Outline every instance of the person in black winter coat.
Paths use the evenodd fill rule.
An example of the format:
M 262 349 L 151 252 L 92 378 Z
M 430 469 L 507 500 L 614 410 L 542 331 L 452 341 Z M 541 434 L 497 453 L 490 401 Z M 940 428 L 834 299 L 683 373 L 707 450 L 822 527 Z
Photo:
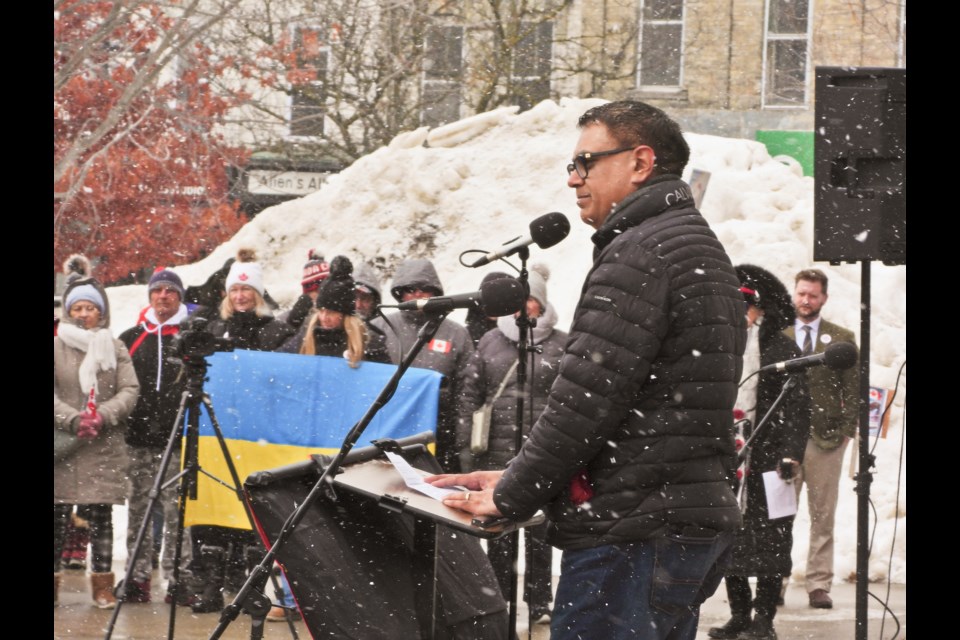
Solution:
M 290 309 L 278 315 L 278 319 L 287 323 L 298 331 L 314 311 L 319 288 L 323 281 L 329 276 L 330 266 L 318 249 L 310 249 L 308 253 L 308 260 L 304 265 L 301 282 L 302 292 Z
M 238 259 L 232 264 L 225 280 L 226 295 L 221 301 L 219 319 L 210 321 L 207 329 L 213 336 L 230 338 L 235 348 L 259 351 L 276 351 L 294 332 L 293 327 L 274 318 L 264 296 L 262 269 L 251 249 L 241 249 L 238 253 Z
M 226 294 L 225 281 L 236 259 L 232 257 L 225 261 L 222 267 L 213 272 L 202 285 L 195 285 L 186 287 L 183 301 L 191 311 L 191 316 L 197 318 L 203 318 L 209 321 L 217 319 L 219 316 L 222 302 Z M 264 288 L 261 295 L 266 306 L 271 312 L 280 307 Z M 252 250 L 240 250 L 249 252 L 252 256 Z
M 187 318 L 187 307 L 182 302 L 184 291 L 182 282 L 177 274 L 167 269 L 158 269 L 152 276 L 148 285 L 149 306 L 142 313 L 138 324 L 122 333 L 119 338 L 128 348 L 142 390 L 134 410 L 129 419 L 126 434 L 130 464 L 128 471 L 128 521 L 127 540 L 128 556 L 132 556 L 139 528 L 145 517 L 152 517 L 146 510 L 150 500 L 150 493 L 179 410 L 186 381 L 181 365 L 170 360 L 176 353 L 174 341 L 180 330 L 180 322 Z M 179 516 L 177 494 L 178 484 L 174 483 L 162 492 L 159 503 L 162 509 L 165 530 L 162 564 L 163 576 L 169 581 L 168 594 L 172 588 L 173 564 Z M 153 526 L 148 526 L 125 598 L 126 602 L 150 602 L 153 538 Z M 176 440 L 163 482 L 169 481 L 181 471 L 181 433 Z M 181 585 L 189 585 L 192 551 L 189 536 L 185 536 L 181 557 Z M 188 588 L 180 588 L 178 594 L 181 604 L 189 599 Z
M 687 640 L 695 639 L 699 607 L 721 582 L 717 564 L 727 553 L 742 519 L 729 480 L 729 458 L 734 454 L 733 413 L 746 335 L 740 284 L 726 251 L 696 207 L 689 186 L 680 179 L 690 152 L 678 125 L 659 109 L 634 100 L 595 105 L 579 118 L 581 130 L 568 171 L 567 186 L 574 190 L 581 219 L 595 228 L 593 262 L 583 284 L 560 367 L 545 408 L 521 450 L 504 471 L 484 471 L 427 478 L 435 486 L 463 485 L 468 491 L 451 493 L 442 502 L 470 513 L 522 521 L 544 508 L 549 518 L 548 541 L 563 549 L 562 569 L 552 614 L 551 639 L 564 640 L 577 638 Z
M 232 339 L 234 348 L 257 351 L 276 351 L 295 331 L 290 325 L 273 317 L 269 306 L 264 297 L 264 286 L 262 268 L 251 249 L 240 249 L 236 260 L 230 267 L 225 279 L 226 294 L 220 305 L 220 318 L 209 322 L 206 330 L 215 336 Z M 211 526 L 193 526 L 197 580 L 204 584 L 204 590 L 190 606 L 197 613 L 217 611 L 224 607 L 222 591 L 225 586 L 236 592 L 246 579 L 245 551 L 251 546 L 259 548 L 260 544 L 253 530 Z
M 749 446 L 740 478 L 740 498 L 744 527 L 736 535 L 731 562 L 725 569 L 726 586 L 732 617 L 726 624 L 709 630 L 709 637 L 724 639 L 776 640 L 773 624 L 782 578 L 791 572 L 792 529 L 794 516 L 769 519 L 763 473 L 776 470 L 785 479 L 793 478 L 802 461 L 809 432 L 810 404 L 804 376 L 796 373 L 797 383 Z M 755 376 L 760 367 L 798 357 L 801 353 L 794 341 L 784 335 L 781 330 L 793 323 L 795 314 L 790 295 L 783 284 L 771 273 L 760 267 L 744 264 L 736 267 L 747 305 L 748 339 L 744 360 L 744 377 L 737 400 L 736 413 L 744 415 L 737 424 L 743 425 L 742 438 L 749 438 L 754 428 L 768 412 L 790 374 L 768 370 Z M 748 576 L 757 576 L 756 597 L 752 599 Z
M 514 315 L 497 318 L 497 327 L 489 331 L 480 339 L 478 347 L 470 359 L 464 379 L 457 436 L 457 444 L 465 470 L 490 470 L 504 468 L 517 453 L 517 400 L 520 393 L 517 382 L 519 328 Z M 557 317 L 555 309 L 548 301 L 546 282 L 550 275 L 545 265 L 534 264 L 529 273 L 530 296 L 527 302 L 527 315 L 537 323 L 528 334 L 530 352 L 527 361 L 527 379 L 524 390 L 524 406 L 523 433 L 525 438 L 545 406 L 550 389 L 556 378 L 567 334 L 555 328 Z M 527 603 L 533 620 L 548 621 L 552 591 L 552 547 L 544 540 L 547 527 L 545 523 L 525 529 L 526 563 L 528 574 L 524 584 L 524 599 Z M 510 546 L 506 537 L 488 540 L 487 553 L 499 581 L 501 593 L 508 594 L 512 577 Z M 485 404 L 492 404 L 487 450 L 482 453 L 470 453 L 473 413 Z
M 356 314 L 355 301 L 355 283 L 352 277 L 352 263 L 344 256 L 336 256 L 330 264 L 330 274 L 320 287 L 316 302 L 317 310 L 306 324 L 299 354 L 346 357 L 351 367 L 358 367 L 361 360 L 385 363 L 391 363 L 382 334 L 368 331 L 365 322 Z

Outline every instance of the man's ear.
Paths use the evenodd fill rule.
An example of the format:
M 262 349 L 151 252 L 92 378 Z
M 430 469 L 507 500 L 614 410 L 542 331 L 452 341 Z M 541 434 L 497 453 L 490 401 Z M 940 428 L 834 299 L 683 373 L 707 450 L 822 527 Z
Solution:
M 646 182 L 652 175 L 656 159 L 655 152 L 651 147 L 644 145 L 640 145 L 633 150 L 634 169 L 632 175 L 631 182 L 638 186 Z

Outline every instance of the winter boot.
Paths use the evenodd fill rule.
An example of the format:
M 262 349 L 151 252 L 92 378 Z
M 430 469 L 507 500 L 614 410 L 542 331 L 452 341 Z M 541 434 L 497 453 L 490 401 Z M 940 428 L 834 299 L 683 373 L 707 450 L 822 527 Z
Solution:
M 54 573 L 54 606 L 58 606 L 58 594 L 61 581 L 61 573 Z
M 777 636 L 773 624 L 773 620 L 772 616 L 764 615 L 758 613 L 750 624 L 748 628 L 739 635 L 739 640 L 777 640 Z
M 735 614 L 721 627 L 710 628 L 707 635 L 711 638 L 719 639 L 734 640 L 740 637 L 741 632 L 745 631 L 751 624 L 750 614 Z
M 302 616 L 297 608 L 289 609 L 280 605 L 272 606 L 265 619 L 269 622 L 285 622 L 288 618 L 293 621 L 298 621 L 302 619 Z
M 118 584 L 116 590 L 117 593 L 124 592 L 124 602 L 131 603 L 151 603 L 151 598 L 150 594 L 151 588 L 151 580 L 149 577 L 144 580 L 132 580 L 129 586 L 124 589 L 123 580 Z
M 748 628 L 751 623 L 751 615 L 752 607 L 750 587 L 747 577 L 737 576 L 726 576 L 725 584 L 732 617 L 722 627 L 709 628 L 708 637 L 719 639 L 735 639 L 739 637 L 740 633 Z
M 115 607 L 117 602 L 113 592 L 115 577 L 111 571 L 107 573 L 90 573 L 92 596 L 95 606 L 101 609 L 111 609 Z
M 74 557 L 76 548 L 75 541 L 75 529 L 70 518 L 68 518 L 66 524 L 64 536 L 64 543 L 62 551 L 61 560 L 63 567 L 69 569 L 74 568 L 70 565 Z
M 181 582 L 176 594 L 176 604 L 179 606 L 191 606 L 195 603 L 199 602 L 199 595 L 202 591 L 202 587 L 197 587 L 192 579 L 188 579 L 181 577 Z M 178 585 L 171 580 L 168 584 L 164 601 L 167 605 L 174 603 L 174 590 Z
M 87 549 L 89 544 L 89 522 L 71 513 L 71 517 L 68 521 L 67 532 L 62 558 L 62 562 L 67 569 L 85 570 L 86 566 Z
M 202 590 L 197 594 L 196 601 L 190 605 L 194 613 L 207 613 L 221 611 L 224 607 L 223 589 L 226 567 L 226 551 L 223 547 L 203 545 L 200 550 L 199 565 L 195 575 L 198 583 L 203 585 Z

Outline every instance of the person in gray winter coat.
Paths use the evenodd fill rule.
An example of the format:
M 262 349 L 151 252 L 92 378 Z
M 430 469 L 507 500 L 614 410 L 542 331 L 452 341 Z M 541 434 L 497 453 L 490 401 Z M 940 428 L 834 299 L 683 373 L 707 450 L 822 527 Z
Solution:
M 124 438 L 128 418 L 134 409 L 138 397 L 140 386 L 127 348 L 109 332 L 110 314 L 107 295 L 101 284 L 93 278 L 80 278 L 72 281 L 63 294 L 64 317 L 54 341 L 54 429 L 75 435 L 80 442 L 75 450 L 59 459 L 54 457 L 54 601 L 56 605 L 60 578 L 59 573 L 68 517 L 74 505 L 88 505 L 92 546 L 91 585 L 94 604 L 100 608 L 112 608 L 117 605 L 113 593 L 112 552 L 113 544 L 112 505 L 123 505 L 126 498 L 127 447 Z
M 380 280 L 373 268 L 365 262 L 358 262 L 354 270 L 355 294 L 355 307 L 357 315 L 365 321 L 369 322 L 376 307 L 381 304 L 382 297 Z
M 433 339 L 422 349 L 413 362 L 412 366 L 436 371 L 446 376 L 440 392 L 437 425 L 437 459 L 444 471 L 455 472 L 461 468 L 456 443 L 456 432 L 459 399 L 469 358 L 473 351 L 473 344 L 465 328 L 447 317 L 441 324 Z M 433 264 L 428 259 L 408 259 L 399 265 L 394 275 L 391 290 L 392 296 L 399 302 L 444 295 L 442 285 Z M 391 361 L 398 365 L 403 356 L 416 341 L 419 330 L 426 318 L 422 311 L 405 310 L 371 321 L 372 327 L 384 334 Z
M 470 360 L 464 381 L 457 438 L 457 445 L 470 469 L 485 470 L 503 469 L 517 453 L 517 399 L 520 393 L 517 382 L 519 328 L 514 315 L 497 318 L 497 326 L 483 335 L 476 350 Z M 527 378 L 524 390 L 524 406 L 523 431 L 524 439 L 545 407 L 550 388 L 557 376 L 567 334 L 556 329 L 557 313 L 547 297 L 547 282 L 549 272 L 545 265 L 532 265 L 529 275 L 530 295 L 527 302 L 527 315 L 537 323 L 528 334 L 530 351 L 527 362 Z M 525 530 L 526 562 L 529 574 L 525 582 L 524 599 L 528 604 L 532 619 L 545 622 L 549 619 L 552 584 L 552 547 L 544 540 L 547 527 L 545 523 Z M 488 556 L 496 574 L 503 594 L 508 594 L 513 571 L 506 537 L 488 540 Z M 473 413 L 487 403 L 492 404 L 487 452 L 472 455 L 470 450 Z

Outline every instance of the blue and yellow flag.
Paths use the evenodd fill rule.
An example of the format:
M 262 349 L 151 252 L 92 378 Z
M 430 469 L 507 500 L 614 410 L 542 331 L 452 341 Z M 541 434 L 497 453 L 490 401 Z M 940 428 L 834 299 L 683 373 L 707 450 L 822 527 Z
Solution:
M 396 365 L 364 362 L 355 370 L 342 358 L 239 350 L 211 355 L 205 390 L 210 396 L 216 418 L 242 482 L 250 473 L 306 460 L 312 454 L 336 454 L 349 431 L 361 418 L 396 370 Z M 368 446 L 371 440 L 381 438 L 401 438 L 436 429 L 440 374 L 430 370 L 411 368 L 404 375 L 394 396 L 371 421 L 357 443 L 357 447 Z M 187 500 L 185 526 L 200 524 L 250 528 L 245 512 L 233 490 L 201 473 L 198 478 L 198 500 Z M 205 407 L 200 412 L 199 464 L 203 470 L 231 486 L 232 480 Z

